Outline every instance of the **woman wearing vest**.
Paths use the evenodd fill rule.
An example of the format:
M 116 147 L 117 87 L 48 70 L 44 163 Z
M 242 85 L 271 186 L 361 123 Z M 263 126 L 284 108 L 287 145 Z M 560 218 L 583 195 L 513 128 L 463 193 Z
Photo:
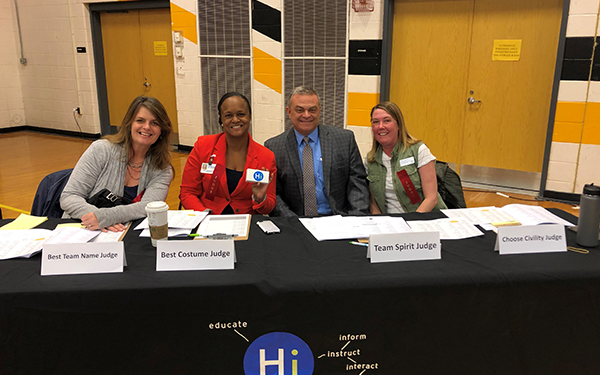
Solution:
M 276 205 L 276 183 L 275 179 L 277 171 L 274 154 L 267 148 L 255 142 L 249 134 L 249 128 L 251 120 L 251 107 L 247 98 L 238 92 L 228 92 L 220 99 L 217 108 L 223 132 L 199 137 L 187 160 L 183 173 L 180 194 L 180 199 L 184 208 L 199 211 L 210 209 L 213 214 L 269 214 Z M 246 181 L 247 169 L 265 170 L 269 171 L 269 181 L 252 183 Z
M 382 102 L 374 107 L 371 112 L 371 120 L 373 136 L 373 145 L 367 156 L 367 169 L 371 195 L 370 200 L 370 210 L 372 214 L 414 212 L 423 212 L 438 211 L 447 207 L 438 193 L 435 166 L 435 158 L 424 143 L 412 137 L 408 132 L 405 126 L 403 116 L 398 106 L 391 102 Z

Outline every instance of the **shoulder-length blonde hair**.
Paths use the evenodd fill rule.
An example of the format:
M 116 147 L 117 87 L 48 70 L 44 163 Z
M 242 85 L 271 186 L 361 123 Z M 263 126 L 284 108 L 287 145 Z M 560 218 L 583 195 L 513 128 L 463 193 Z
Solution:
M 156 169 L 160 170 L 170 166 L 174 172 L 174 169 L 171 163 L 170 143 L 170 139 L 172 132 L 172 124 L 164 107 L 160 101 L 153 97 L 139 96 L 132 101 L 126 114 L 123 119 L 119 131 L 115 134 L 103 137 L 113 143 L 124 145 L 128 151 L 127 158 L 131 158 L 133 154 L 132 136 L 131 133 L 132 124 L 138 112 L 142 106 L 149 110 L 155 118 L 161 129 L 161 134 L 156 141 L 149 149 L 146 156 L 152 156 L 152 163 Z
M 373 113 L 377 109 L 381 109 L 388 113 L 398 124 L 398 141 L 402 143 L 403 147 L 402 151 L 405 151 L 408 146 L 415 144 L 420 141 L 419 140 L 410 135 L 407 130 L 401 110 L 394 102 L 381 102 L 372 108 L 371 113 L 371 122 Z M 367 161 L 371 163 L 375 161 L 374 156 L 380 144 L 372 134 L 373 141 L 371 150 L 367 153 Z

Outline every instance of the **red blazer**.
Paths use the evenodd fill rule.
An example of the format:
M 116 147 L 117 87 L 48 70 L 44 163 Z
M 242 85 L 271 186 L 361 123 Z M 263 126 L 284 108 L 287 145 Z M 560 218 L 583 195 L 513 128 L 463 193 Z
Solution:
M 206 193 L 213 175 L 200 172 L 203 163 L 208 163 L 211 155 L 215 155 L 212 163 L 225 165 L 226 151 L 227 147 L 225 133 L 199 137 L 188 158 L 183 172 L 181 188 L 179 197 L 184 208 L 199 211 L 209 208 L 216 214 L 220 214 L 229 203 L 236 214 L 269 214 L 276 205 L 276 165 L 274 153 L 257 143 L 249 136 L 248 152 L 243 176 L 234 192 L 230 196 L 227 184 L 226 172 L 223 172 L 214 200 L 206 199 Z M 246 182 L 246 172 L 248 168 L 260 170 L 265 167 L 273 177 L 267 189 L 266 198 L 260 203 L 256 203 L 252 198 L 252 182 Z

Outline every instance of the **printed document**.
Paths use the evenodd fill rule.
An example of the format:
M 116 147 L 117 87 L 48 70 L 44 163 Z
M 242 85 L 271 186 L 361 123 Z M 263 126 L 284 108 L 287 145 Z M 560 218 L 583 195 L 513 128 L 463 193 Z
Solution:
M 300 218 L 299 220 L 305 227 L 318 241 L 363 238 L 367 238 L 372 234 L 381 234 L 411 232 L 411 228 L 407 225 L 405 220 L 400 217 L 379 216 L 367 217 L 359 217 L 351 216 L 343 217 L 339 215 L 331 216 L 311 218 Z
M 208 212 L 204 212 L 185 210 L 168 210 L 168 228 L 192 229 L 196 227 L 208 214 Z M 134 230 L 148 229 L 148 218 L 145 218 Z
M 440 232 L 440 240 L 461 239 L 485 235 L 481 231 L 467 220 L 463 219 L 452 219 L 447 219 L 426 220 L 418 221 L 409 221 L 408 224 L 415 232 Z
M 5 259 L 24 257 L 28 258 L 41 250 L 45 239 L 51 235 L 52 231 L 47 229 L 30 229 L 28 230 L 6 230 L 0 231 L 0 259 L 4 260 Z

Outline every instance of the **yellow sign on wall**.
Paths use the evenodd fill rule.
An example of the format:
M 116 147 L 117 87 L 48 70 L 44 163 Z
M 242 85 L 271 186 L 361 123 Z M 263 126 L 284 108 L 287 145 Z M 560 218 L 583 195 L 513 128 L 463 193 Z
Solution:
M 167 56 L 168 54 L 167 42 L 165 41 L 154 41 L 154 52 L 155 56 Z
M 494 40 L 493 53 L 492 57 L 492 61 L 518 61 L 520 60 L 522 40 Z

